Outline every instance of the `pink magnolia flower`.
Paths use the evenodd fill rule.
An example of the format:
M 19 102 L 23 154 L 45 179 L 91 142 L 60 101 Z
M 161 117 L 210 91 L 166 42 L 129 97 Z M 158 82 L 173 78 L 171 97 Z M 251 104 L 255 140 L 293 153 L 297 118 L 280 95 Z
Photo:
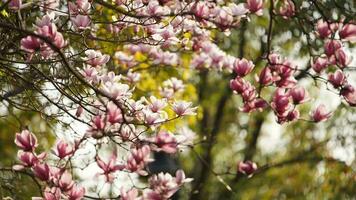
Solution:
M 319 20 L 318 21 L 316 25 L 317 33 L 319 36 L 319 37 L 323 39 L 328 37 L 331 33 L 331 31 L 329 27 L 330 25 L 326 22 L 321 19 Z
M 158 99 L 154 96 L 151 96 L 150 98 L 150 102 L 151 102 L 148 106 L 149 109 L 154 113 L 156 113 L 162 110 L 162 109 L 166 107 L 167 103 L 165 99 Z
M 72 154 L 73 152 L 73 147 L 71 147 L 68 143 L 63 140 L 59 140 L 57 143 L 55 151 L 55 154 L 61 159 L 62 159 L 67 156 Z
M 91 22 L 90 18 L 86 15 L 78 15 L 74 18 L 75 17 L 71 18 L 71 20 L 75 26 L 78 30 L 83 30 L 91 27 L 89 27 L 89 26 Z
M 33 166 L 39 162 L 39 160 L 33 152 L 19 151 L 18 152 L 17 156 L 22 163 L 23 166 L 27 167 L 31 167 Z
M 295 7 L 294 3 L 290 0 L 284 0 L 283 3 L 283 4 L 280 8 L 279 12 L 283 17 L 283 18 L 287 19 L 295 15 Z
M 159 199 L 169 199 L 179 188 L 182 184 L 188 182 L 192 181 L 192 179 L 186 179 L 185 176 L 184 172 L 182 170 L 178 170 L 176 173 L 176 177 L 171 177 L 173 176 L 168 173 L 162 173 L 162 172 L 149 178 L 149 180 L 150 190 L 144 191 L 144 193 L 148 192 L 152 194 L 147 195 L 155 198 L 152 199 L 156 199 L 157 195 L 158 196 L 162 197 Z
M 339 34 L 340 38 L 353 42 L 356 42 L 356 24 L 352 23 L 349 23 L 345 25 L 344 24 L 341 30 L 340 29 Z
M 317 57 L 319 58 L 316 58 L 312 64 L 312 69 L 317 73 L 319 73 L 325 69 L 326 69 L 329 63 L 327 58 L 321 57 Z
M 126 75 L 126 80 L 132 84 L 139 82 L 141 75 L 140 73 L 132 72 L 130 69 Z
M 292 106 L 289 100 L 290 95 L 283 90 L 284 89 L 278 88 L 275 93 L 272 100 L 271 106 L 275 112 L 277 116 L 279 124 L 280 123 L 282 123 L 286 121 L 288 119 L 286 118 Z
M 21 39 L 21 49 L 26 51 L 30 53 L 32 53 L 40 49 L 40 43 L 39 39 L 35 38 L 37 37 L 32 36 L 28 36 L 26 37 Z
M 41 181 L 45 181 L 49 180 L 50 176 L 50 170 L 49 166 L 45 163 L 43 164 L 37 164 L 32 168 L 35 176 L 41 180 Z
M 289 91 L 289 93 L 292 98 L 294 104 L 300 104 L 306 102 L 308 99 L 309 101 L 308 94 L 305 89 L 306 88 L 300 87 L 302 86 L 298 86 L 293 88 Z
M 89 135 L 95 138 L 101 138 L 103 136 L 105 127 L 106 127 L 106 124 L 104 120 L 104 116 L 102 115 L 96 115 L 98 116 L 94 116 L 92 120 L 90 129 L 88 131 Z
M 344 74 L 341 70 L 338 70 L 333 73 L 330 73 L 328 76 L 328 81 L 336 88 L 337 88 L 345 84 L 346 82 L 346 78 Z
M 105 175 L 106 179 L 106 181 L 112 183 L 114 179 L 114 175 L 113 177 L 112 173 L 123 169 L 126 167 L 124 165 L 116 164 L 117 160 L 117 158 L 116 151 L 114 151 L 110 158 L 108 162 L 104 162 L 100 157 L 96 157 L 96 161 L 98 166 L 102 169 L 103 173 L 101 174 Z
M 280 55 L 276 53 L 271 53 L 268 57 L 269 63 L 272 65 L 277 65 L 282 63 L 282 59 Z
M 157 192 L 151 189 L 144 189 L 143 192 L 143 199 L 148 200 L 156 200 L 169 199 L 167 198 L 160 197 L 162 196 Z
M 255 13 L 256 15 L 261 16 L 263 13 L 263 0 L 247 0 L 247 8 L 251 13 Z
M 149 146 L 148 145 L 144 145 L 144 146 L 137 148 L 135 148 L 131 150 L 131 154 L 128 157 L 127 162 L 125 168 L 130 171 L 132 172 L 136 172 L 141 175 L 143 175 L 143 176 L 148 174 L 144 169 L 147 163 L 154 161 L 150 158 L 150 154 L 151 150 Z
M 287 121 L 293 121 L 299 119 L 300 115 L 300 114 L 299 110 L 295 109 L 294 109 L 288 113 L 287 118 L 286 116 Z
M 230 25 L 231 25 L 234 19 L 233 18 L 232 13 L 227 11 L 226 9 L 220 8 L 215 10 L 216 12 L 215 17 L 215 21 L 220 28 L 224 30 L 225 29 Z
M 87 80 L 87 81 L 96 83 L 96 81 L 97 83 L 99 78 L 98 76 L 98 72 L 95 67 L 92 67 L 88 65 L 89 66 L 84 67 L 83 71 L 81 71 L 81 73 Z
M 265 69 L 264 67 L 260 73 L 259 78 L 258 76 L 257 80 L 261 85 L 268 85 L 272 83 L 275 79 L 273 76 L 271 71 L 269 67 L 265 67 Z
M 99 51 L 91 50 L 87 50 L 85 53 L 87 57 L 84 59 L 86 59 L 86 63 L 94 67 L 100 66 L 105 64 L 109 61 L 110 57 L 108 55 L 104 55 Z
M 239 77 L 234 78 L 236 79 L 230 80 L 230 88 L 236 92 L 236 93 L 240 94 L 244 91 L 246 87 L 247 81 L 246 81 L 243 79 Z
M 350 65 L 351 60 L 346 54 L 344 50 L 341 48 L 335 51 L 335 55 L 336 63 L 339 64 L 339 67 L 346 67 L 349 63 Z
M 122 141 L 128 141 L 134 139 L 135 136 L 136 138 L 135 130 L 135 126 L 131 124 L 127 125 L 128 124 L 122 124 L 120 128 L 121 129 L 119 135 L 121 137 Z
M 104 84 L 103 87 L 104 92 L 105 92 L 113 98 L 117 100 L 120 99 L 124 98 L 129 97 L 132 95 L 129 85 L 120 83 L 118 82 L 109 82 L 109 81 Z
M 10 0 L 10 3 L 8 5 L 10 9 L 16 10 L 20 9 L 22 4 L 22 0 Z
M 133 188 L 127 191 L 125 191 L 123 187 L 120 190 L 120 194 L 121 200 L 137 200 L 142 199 L 138 197 L 138 190 L 135 188 Z
M 66 44 L 62 34 L 61 33 L 57 31 L 57 28 L 55 24 L 50 22 L 49 26 L 48 24 L 38 27 L 36 31 L 35 31 L 36 33 L 45 37 L 48 37 L 56 47 L 61 48 L 63 48 L 65 45 Z M 44 47 L 45 48 L 47 45 L 44 46 Z
M 73 182 L 72 177 L 70 173 L 69 172 L 65 172 L 61 174 L 59 178 L 58 183 L 59 188 L 63 191 L 68 191 L 72 189 L 74 185 L 74 180 Z
M 325 54 L 329 57 L 333 55 L 336 51 L 337 50 L 341 48 L 342 46 L 342 45 L 339 41 L 335 40 L 329 40 L 325 43 L 324 47 L 325 51 Z
M 16 133 L 15 140 L 15 144 L 20 148 L 25 151 L 32 151 L 38 146 L 37 141 L 37 139 L 35 135 L 27 130 L 24 130 L 20 133 Z
M 205 2 L 200 1 L 196 3 L 195 3 L 192 8 L 193 11 L 196 17 L 197 16 L 198 18 L 202 18 L 204 19 L 208 18 L 210 14 L 210 10 L 208 6 Z
M 240 60 L 238 59 L 237 58 L 234 64 L 234 70 L 237 75 L 243 77 L 247 75 L 247 74 L 251 72 L 254 67 L 254 65 L 252 61 L 249 61 L 244 58 Z
M 183 90 L 185 87 L 182 80 L 180 80 L 174 77 L 171 78 L 163 82 L 164 87 L 168 87 L 173 89 L 174 92 L 178 92 Z
M 176 114 L 178 116 L 195 115 L 196 115 L 196 113 L 197 107 L 190 107 L 192 106 L 192 102 L 182 101 L 177 101 L 173 103 L 173 110 Z
M 74 185 L 68 193 L 67 191 L 68 196 L 68 200 L 80 200 L 84 197 L 85 191 L 86 190 L 82 187 L 80 187 L 76 185 Z
M 176 138 L 171 134 L 165 131 L 159 131 L 156 136 L 157 137 L 153 138 L 153 143 L 158 147 L 154 150 L 161 151 L 163 151 L 167 153 L 175 153 L 177 150 L 177 146 L 178 146 Z
M 123 122 L 123 115 L 121 109 L 115 105 L 116 104 L 110 101 L 107 105 L 107 113 L 106 111 L 107 116 L 106 118 L 108 122 L 112 124 L 119 123 Z
M 323 104 L 321 104 L 311 113 L 313 121 L 317 122 L 321 122 L 327 120 L 332 114 L 332 112 L 327 111 L 326 106 Z
M 241 16 L 241 17 L 246 15 L 247 12 L 248 14 L 249 10 L 245 7 L 247 6 L 243 3 L 235 4 L 236 3 L 232 3 L 228 5 L 231 10 L 231 13 L 235 16 Z
M 349 105 L 352 106 L 356 106 L 356 90 L 353 86 L 349 85 L 347 85 L 343 87 L 340 93 L 344 98 Z
M 161 115 L 160 113 L 155 113 L 150 110 L 144 110 L 143 112 L 145 121 L 147 124 L 148 125 L 153 125 L 158 124 L 158 123 L 163 121 L 164 120 Z
M 49 188 L 47 187 L 44 192 L 43 195 L 44 195 L 44 199 L 42 200 L 60 200 L 61 198 L 61 190 L 59 188 L 55 187 Z
M 244 102 L 244 106 L 241 108 L 239 109 L 243 112 L 244 112 L 248 113 L 251 112 L 255 110 L 262 111 L 267 107 L 268 107 L 268 103 L 263 99 L 259 98 L 257 98 L 253 100 L 248 102 Z
M 91 5 L 90 1 L 91 2 L 90 0 L 76 0 L 76 4 L 80 10 L 84 12 L 85 13 L 87 13 L 90 9 Z
M 179 185 L 193 181 L 193 179 L 191 178 L 186 178 L 184 171 L 180 169 L 181 170 L 177 170 L 175 174 L 176 183 Z
M 246 161 L 242 162 L 242 161 L 238 163 L 238 171 L 241 173 L 245 174 L 249 176 L 253 176 L 251 175 L 257 170 L 257 166 L 256 163 L 255 163 L 251 161 Z
M 241 92 L 241 96 L 244 102 L 250 102 L 254 100 L 255 100 L 256 96 L 257 96 L 256 89 L 250 82 L 246 82 L 245 86 L 244 84 L 244 89 L 242 93 Z

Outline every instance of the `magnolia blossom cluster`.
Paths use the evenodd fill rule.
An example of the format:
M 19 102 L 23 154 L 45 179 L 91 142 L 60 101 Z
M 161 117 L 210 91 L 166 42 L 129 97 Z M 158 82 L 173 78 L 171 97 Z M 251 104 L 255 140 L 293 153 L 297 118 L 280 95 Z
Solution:
M 352 106 L 356 106 L 356 91 L 355 86 L 348 83 L 347 76 L 344 72 L 345 68 L 350 64 L 352 58 L 348 54 L 343 46 L 345 42 L 356 42 L 356 26 L 353 22 L 345 23 L 331 23 L 320 19 L 316 25 L 316 32 L 320 39 L 324 40 L 324 52 L 321 56 L 314 58 L 314 61 L 312 63 L 312 68 L 318 75 L 322 75 L 323 71 L 334 71 L 328 73 L 327 80 L 333 87 L 339 91 L 341 96 L 345 99 L 348 104 Z
M 20 133 L 16 133 L 15 143 L 20 149 L 18 152 L 18 159 L 22 162 L 18 165 L 14 165 L 12 169 L 19 171 L 28 168 L 32 171 L 34 176 L 40 181 L 47 185 L 43 191 L 43 197 L 33 197 L 33 199 L 56 200 L 64 199 L 79 200 L 83 198 L 85 191 L 86 190 L 74 181 L 71 172 L 66 169 L 65 165 L 61 162 L 57 165 L 52 165 L 46 160 L 47 155 L 46 153 L 36 154 L 36 148 L 38 145 L 37 139 L 35 135 L 27 130 L 24 130 Z M 75 147 L 70 145 L 64 141 L 60 140 L 54 149 L 54 154 L 58 157 L 59 161 L 64 161 L 66 157 L 72 155 L 75 150 Z
M 121 199 L 124 200 L 155 200 L 168 199 L 185 183 L 192 181 L 193 180 L 189 178 L 185 178 L 185 173 L 181 170 L 177 170 L 175 176 L 176 177 L 174 177 L 168 173 L 160 173 L 149 178 L 149 188 L 143 190 L 141 195 L 138 190 L 134 188 L 127 190 L 121 189 Z
M 35 25 L 36 29 L 35 32 L 36 36 L 32 35 L 26 37 L 21 40 L 21 49 L 27 52 L 32 56 L 36 51 L 40 51 L 41 55 L 45 58 L 49 58 L 53 56 L 56 52 L 53 51 L 53 47 L 48 44 L 50 43 L 56 47 L 56 48 L 61 49 L 65 47 L 66 43 L 62 34 L 57 29 L 57 27 L 54 21 L 55 16 L 54 13 L 45 14 L 41 19 L 37 19 Z M 44 39 L 49 40 L 44 42 Z
M 90 15 L 91 3 L 87 0 L 77 0 L 74 2 L 68 2 L 68 8 L 71 19 L 71 21 L 75 27 L 76 30 L 81 31 L 86 29 L 90 29 L 91 19 L 90 20 Z
M 234 73 L 236 74 L 236 78 L 230 81 L 230 87 L 235 93 L 241 95 L 244 105 L 240 110 L 244 112 L 250 112 L 256 110 L 263 110 L 270 106 L 274 112 L 277 118 L 277 122 L 281 124 L 287 122 L 296 120 L 300 118 L 300 113 L 297 106 L 306 102 L 309 100 L 309 96 L 305 88 L 297 85 L 297 81 L 294 76 L 295 72 L 297 68 L 287 59 L 282 59 L 280 55 L 273 53 L 268 56 L 268 65 L 264 67 L 256 78 L 257 84 L 259 85 L 258 89 L 249 81 L 243 78 L 253 70 L 254 64 L 246 59 L 236 60 L 234 64 Z M 313 111 L 311 116 L 313 121 L 318 122 L 323 121 L 330 117 L 331 113 L 326 110 L 325 106 L 320 105 Z M 261 97 L 262 88 L 275 84 L 277 89 L 275 91 L 270 102 Z

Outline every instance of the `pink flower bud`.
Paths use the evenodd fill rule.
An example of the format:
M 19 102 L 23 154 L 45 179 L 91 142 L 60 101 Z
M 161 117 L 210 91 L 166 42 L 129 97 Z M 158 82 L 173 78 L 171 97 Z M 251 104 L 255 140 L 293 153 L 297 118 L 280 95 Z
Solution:
M 278 88 L 274 94 L 272 101 L 271 106 L 274 110 L 276 112 L 277 116 L 283 116 L 283 117 L 287 116 L 288 112 L 292 105 L 290 104 L 289 99 L 289 94 L 285 93 L 283 89 Z
M 299 86 L 292 88 L 289 92 L 289 93 L 291 96 L 293 100 L 293 103 L 296 104 L 300 104 L 306 102 L 308 99 L 308 95 L 306 91 L 303 87 Z
M 16 10 L 20 9 L 22 4 L 22 0 L 11 0 L 9 4 L 8 5 L 10 9 Z
M 342 46 L 342 45 L 339 41 L 335 40 L 329 40 L 325 43 L 324 47 L 325 53 L 328 57 L 332 56 L 335 52 L 337 50 L 341 48 Z
M 253 65 L 252 61 L 249 61 L 244 58 L 240 60 L 238 59 L 236 59 L 234 63 L 234 70 L 237 75 L 243 77 L 247 75 L 247 74 L 251 72 L 254 67 L 254 63 Z
M 78 106 L 75 116 L 76 114 L 76 117 L 80 117 L 82 115 L 83 111 L 84 110 L 82 106 Z
M 43 181 L 45 181 L 49 180 L 50 175 L 50 171 L 49 166 L 45 163 L 43 164 L 37 164 L 33 167 L 33 171 L 36 177 Z
M 32 151 L 36 148 L 38 144 L 37 143 L 37 139 L 35 135 L 27 130 L 24 130 L 20 133 L 16 133 L 15 143 L 17 146 L 25 151 Z
M 345 83 L 346 83 L 346 78 L 344 74 L 341 70 L 338 70 L 333 73 L 330 73 L 328 76 L 328 81 L 336 88 L 340 87 L 341 86 Z
M 351 59 L 349 59 L 345 52 L 341 47 L 340 49 L 336 50 L 335 55 L 336 63 L 339 64 L 340 67 L 344 67 L 348 65 L 351 61 Z
M 318 36 L 323 39 L 328 37 L 331 33 L 331 30 L 329 28 L 330 25 L 326 22 L 321 19 L 319 20 L 318 21 L 316 27 Z
M 256 15 L 261 16 L 263 13 L 263 0 L 247 0 L 247 8 L 251 13 L 255 13 Z
M 280 8 L 279 12 L 283 17 L 283 18 L 287 19 L 295 15 L 295 7 L 294 3 L 290 0 L 284 0 L 283 3 L 283 4 Z
M 327 111 L 326 106 L 323 104 L 320 105 L 313 111 L 311 115 L 312 115 L 312 117 L 313 121 L 317 122 L 321 122 L 327 120 L 332 114 L 332 112 Z
M 71 190 L 68 193 L 68 200 L 81 200 L 83 197 L 85 193 L 85 189 L 82 187 L 77 186 L 73 186 Z
M 347 85 L 343 87 L 340 93 L 341 93 L 341 94 L 345 99 L 347 103 L 351 106 L 356 106 L 356 90 L 353 86 L 349 85 Z
M 238 170 L 239 172 L 247 175 L 252 176 L 253 173 L 257 170 L 257 166 L 256 163 L 255 163 L 251 161 L 247 161 L 243 162 L 242 161 L 238 163 Z
M 267 85 L 271 84 L 274 80 L 274 78 L 271 71 L 269 67 L 264 67 L 266 68 L 263 68 L 259 76 L 258 81 L 261 85 Z
M 286 119 L 289 121 L 293 121 L 299 119 L 300 114 L 299 110 L 295 109 L 291 111 L 290 111 L 287 116 Z
M 340 31 L 339 30 L 339 34 L 340 38 L 353 42 L 356 42 L 356 24 L 352 23 L 347 23 L 349 24 L 344 25 Z
M 314 62 L 313 64 L 312 62 L 312 69 L 317 73 L 319 73 L 325 69 L 326 69 L 326 68 L 329 63 L 327 58 L 321 57 L 319 57 L 315 59 Z

